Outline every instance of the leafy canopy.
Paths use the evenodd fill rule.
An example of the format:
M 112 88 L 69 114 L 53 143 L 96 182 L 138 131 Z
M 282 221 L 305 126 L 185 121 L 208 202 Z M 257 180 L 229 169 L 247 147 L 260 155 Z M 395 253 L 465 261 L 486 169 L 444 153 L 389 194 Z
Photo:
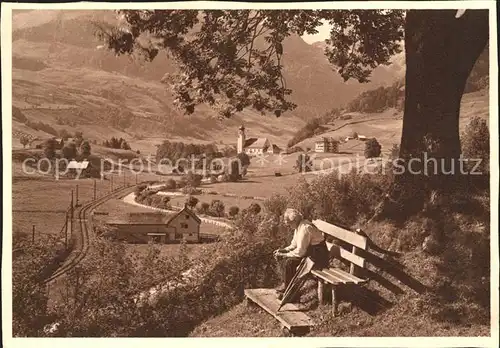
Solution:
M 163 76 L 162 81 L 170 85 L 178 107 L 190 114 L 194 112 L 196 105 L 204 103 L 216 108 L 222 117 L 229 117 L 235 113 L 250 107 L 262 113 L 271 112 L 278 117 L 284 112 L 297 107 L 287 98 L 292 92 L 287 86 L 283 74 L 284 38 L 293 35 L 315 34 L 322 23 L 327 22 L 332 26 L 325 53 L 330 63 L 336 67 L 340 75 L 346 80 L 353 78 L 361 82 L 367 82 L 371 72 L 376 66 L 389 63 L 389 58 L 401 50 L 399 43 L 403 37 L 404 11 L 399 10 L 177 10 L 118 10 L 121 23 L 117 28 L 101 25 L 98 34 L 116 54 L 126 54 L 139 53 L 151 62 L 161 50 L 166 51 L 178 64 L 180 73 Z

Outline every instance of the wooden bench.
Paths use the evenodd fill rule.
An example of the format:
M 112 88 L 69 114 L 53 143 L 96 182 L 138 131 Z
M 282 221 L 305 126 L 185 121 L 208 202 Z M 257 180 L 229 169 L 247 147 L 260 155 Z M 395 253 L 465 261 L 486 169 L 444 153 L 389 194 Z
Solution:
M 334 317 L 337 312 L 338 299 L 336 292 L 337 288 L 341 286 L 355 286 L 367 283 L 370 280 L 359 276 L 359 270 L 365 268 L 365 259 L 357 255 L 359 249 L 366 250 L 368 247 L 367 238 L 359 234 L 360 230 L 356 233 L 321 220 L 313 220 L 313 224 L 326 235 L 327 241 L 327 246 L 330 252 L 330 257 L 335 258 L 347 262 L 350 266 L 349 273 L 339 268 L 332 267 L 326 268 L 320 270 L 316 269 L 311 271 L 311 274 L 318 279 L 318 299 L 320 304 L 324 304 L 324 299 L 325 285 L 331 286 L 332 304 L 332 310 Z M 333 243 L 327 240 L 333 238 Z

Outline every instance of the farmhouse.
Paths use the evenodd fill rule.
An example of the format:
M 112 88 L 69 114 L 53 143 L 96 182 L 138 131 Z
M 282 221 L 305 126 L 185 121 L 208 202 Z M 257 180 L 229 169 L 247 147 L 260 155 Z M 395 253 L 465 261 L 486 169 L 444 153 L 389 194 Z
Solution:
M 238 154 L 243 152 L 250 156 L 253 155 L 261 155 L 265 153 L 273 154 L 277 154 L 281 152 L 281 148 L 275 144 L 271 144 L 267 138 L 246 138 L 245 130 L 244 126 L 241 126 L 238 131 L 237 150 Z
M 337 141 L 336 140 L 332 138 L 327 138 L 325 137 L 315 142 L 315 152 L 337 152 L 338 146 L 335 145 L 337 145 Z
M 187 242 L 197 243 L 200 239 L 200 227 L 201 221 L 194 212 L 186 207 L 176 213 L 171 214 L 159 212 L 132 212 L 122 215 L 110 216 L 106 222 L 107 225 L 113 229 L 116 239 L 133 243 L 147 243 L 151 242 L 164 244 L 165 243 L 174 243 L 183 240 Z

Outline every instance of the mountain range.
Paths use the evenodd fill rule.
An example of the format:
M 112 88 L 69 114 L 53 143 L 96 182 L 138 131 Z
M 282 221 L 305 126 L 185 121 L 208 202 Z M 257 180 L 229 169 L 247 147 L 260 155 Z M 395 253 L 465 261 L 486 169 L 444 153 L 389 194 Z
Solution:
M 14 11 L 13 19 L 13 105 L 21 110 L 30 121 L 43 122 L 51 125 L 58 131 L 79 129 L 98 142 L 116 135 L 126 138 L 152 138 L 201 142 L 217 141 L 230 143 L 234 142 L 237 125 L 244 123 L 251 136 L 267 136 L 273 143 L 283 144 L 309 119 L 323 115 L 332 108 L 343 106 L 363 91 L 381 85 L 388 85 L 404 75 L 404 60 L 402 55 L 394 57 L 394 64 L 375 69 L 371 83 L 361 84 L 351 80 L 345 83 L 328 62 L 324 54 L 324 41 L 310 45 L 297 36 L 288 37 L 284 43 L 284 73 L 287 84 L 293 91 L 291 98 L 299 107 L 277 119 L 272 115 L 264 116 L 251 110 L 246 110 L 230 120 L 218 120 L 215 111 L 206 106 L 200 106 L 193 115 L 187 116 L 173 106 L 173 98 L 159 79 L 166 73 L 176 71 L 175 63 L 168 59 L 167 54 L 160 54 L 153 62 L 148 63 L 126 56 L 117 56 L 102 48 L 102 44 L 95 35 L 95 21 L 114 22 L 115 16 L 114 11 L 88 11 L 34 10 L 30 11 Z M 13 131 L 42 134 L 32 129 L 24 123 L 13 120 Z

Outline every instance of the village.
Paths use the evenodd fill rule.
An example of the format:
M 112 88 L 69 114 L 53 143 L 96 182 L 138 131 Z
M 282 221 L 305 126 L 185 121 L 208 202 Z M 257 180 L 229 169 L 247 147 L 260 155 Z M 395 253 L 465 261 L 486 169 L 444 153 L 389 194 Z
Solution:
M 7 142 L 11 150 L 12 186 L 9 207 L 12 220 L 12 270 L 5 273 L 12 277 L 12 332 L 14 337 L 265 337 L 460 336 L 489 337 L 491 331 L 490 168 L 490 129 L 498 126 L 490 120 L 490 50 L 484 32 L 485 10 L 444 10 L 434 15 L 449 26 L 434 24 L 425 10 L 355 10 L 351 11 L 266 10 L 116 10 L 13 10 L 12 43 L 12 123 Z M 463 42 L 446 28 L 460 28 L 477 47 L 468 49 L 460 64 L 471 65 L 466 77 L 464 68 L 401 44 L 412 39 L 436 41 L 427 31 L 404 37 L 407 15 L 425 19 L 444 43 L 432 49 L 457 51 Z M 456 153 L 470 161 L 464 167 L 467 171 L 450 179 L 438 165 L 454 163 Z M 407 176 L 414 160 L 421 171 Z M 440 94 L 448 89 L 461 98 Z M 446 78 L 437 75 L 446 68 Z
M 257 205 L 267 198 L 263 196 L 238 195 L 225 191 L 222 195 L 205 188 L 211 198 L 221 198 L 221 203 L 226 204 L 228 209 L 221 216 L 211 217 L 204 214 L 203 222 L 197 214 L 203 210 L 199 201 L 203 195 L 203 190 L 196 191 L 196 188 L 228 180 L 222 175 L 215 175 L 194 170 L 195 174 L 202 177 L 197 184 L 189 183 L 187 188 L 179 186 L 179 179 L 183 177 L 172 173 L 168 177 L 175 179 L 177 189 L 167 188 L 165 176 L 156 182 L 149 180 L 149 184 L 143 190 L 166 198 L 169 202 L 168 209 L 161 209 L 156 206 L 139 203 L 136 198 L 143 192 L 137 190 L 121 199 L 127 204 L 114 200 L 106 205 L 111 207 L 109 211 L 101 210 L 92 213 L 99 221 L 115 231 L 116 239 L 130 243 L 178 243 L 182 240 L 191 243 L 197 243 L 203 240 L 212 240 L 214 229 L 226 230 L 231 228 L 230 220 L 241 209 L 246 209 L 252 204 Z M 291 156 L 286 147 L 283 148 L 264 137 L 247 137 L 244 126 L 239 126 L 235 144 L 236 154 L 246 154 L 254 164 L 247 175 L 248 164 L 239 164 L 239 175 L 243 181 L 268 174 L 271 168 L 275 173 L 293 175 L 297 169 L 290 165 L 295 165 L 295 160 L 285 160 L 285 156 Z M 102 182 L 104 180 L 113 181 L 113 177 L 118 177 L 115 181 L 120 185 L 120 179 L 133 167 L 119 165 L 105 172 L 103 167 L 93 169 L 96 164 L 80 156 L 80 161 L 69 157 L 64 168 L 60 168 L 58 179 L 72 178 L 77 179 L 90 178 L 92 172 L 100 171 L 96 178 Z M 306 153 L 312 154 L 339 153 L 339 144 L 344 144 L 351 140 L 366 141 L 366 136 L 355 133 L 336 140 L 331 137 L 318 137 L 314 141 L 314 150 L 307 148 Z M 55 144 L 54 149 L 60 152 L 66 146 L 76 146 L 74 138 L 49 138 L 32 140 L 27 148 L 39 150 L 47 147 L 49 142 Z M 243 206 L 228 206 L 234 200 Z M 195 191 L 195 195 L 185 193 L 190 190 Z M 158 171 L 154 167 L 148 169 L 153 172 Z M 273 160 L 266 158 L 273 155 Z M 276 179 L 277 183 L 284 179 Z

